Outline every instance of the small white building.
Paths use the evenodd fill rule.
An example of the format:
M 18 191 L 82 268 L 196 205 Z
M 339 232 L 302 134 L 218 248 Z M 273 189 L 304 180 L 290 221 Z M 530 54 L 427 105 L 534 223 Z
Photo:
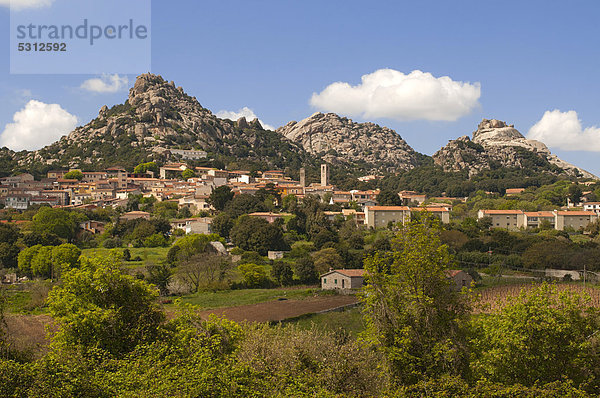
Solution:
M 212 218 L 187 218 L 189 219 L 175 220 L 171 222 L 171 226 L 173 230 L 178 229 L 184 230 L 186 234 L 209 234 L 212 232 L 211 228 Z
M 282 251 L 268 251 L 268 259 L 272 260 L 276 260 L 281 259 L 284 257 L 284 252 Z
M 335 270 L 332 270 L 320 276 L 322 289 L 326 290 L 341 289 L 339 290 L 354 289 L 358 289 L 362 287 L 364 283 L 364 269 L 339 269 Z

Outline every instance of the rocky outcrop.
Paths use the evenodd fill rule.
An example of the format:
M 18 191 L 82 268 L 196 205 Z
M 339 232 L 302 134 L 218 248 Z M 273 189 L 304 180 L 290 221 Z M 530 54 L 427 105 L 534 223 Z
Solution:
M 272 132 L 264 130 L 257 118 L 249 122 L 242 118 L 237 121 L 219 119 L 181 88 L 175 86 L 174 82 L 167 82 L 161 76 L 147 73 L 140 75 L 131 89 L 126 102 L 112 107 L 102 106 L 97 118 L 75 130 L 55 143 L 38 151 L 24 153 L 19 159 L 19 164 L 24 166 L 37 162 L 55 166 L 96 168 L 114 164 L 129 166 L 141 161 L 158 160 L 167 149 L 202 149 L 210 153 L 269 163 L 277 166 L 293 157 L 296 161 L 306 155 L 301 148 Z M 166 149 L 161 151 L 155 148 Z
M 450 142 L 433 155 L 434 162 L 446 171 L 454 171 L 467 170 L 471 176 L 483 170 L 497 167 L 522 168 L 531 167 L 557 174 L 565 173 L 569 175 L 590 178 L 598 178 L 592 174 L 558 158 L 540 141 L 526 139 L 513 125 L 508 125 L 502 121 L 494 119 L 484 119 L 470 137 L 464 136 Z
M 328 162 L 363 162 L 392 170 L 411 169 L 417 165 L 417 158 L 416 153 L 394 130 L 371 123 L 357 123 L 347 118 L 339 116 L 333 113 L 317 113 L 299 122 L 293 121 L 275 130 L 288 139 L 299 144 L 308 152 L 321 157 Z

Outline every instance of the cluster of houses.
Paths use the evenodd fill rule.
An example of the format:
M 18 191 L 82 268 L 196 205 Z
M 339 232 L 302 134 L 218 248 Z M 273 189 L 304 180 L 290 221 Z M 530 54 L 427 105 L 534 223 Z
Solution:
M 535 228 L 541 227 L 545 224 L 549 227 L 561 231 L 566 229 L 579 230 L 583 229 L 593 222 L 597 221 L 600 214 L 600 203 L 591 202 L 584 205 L 584 210 L 561 210 L 547 211 L 527 212 L 520 210 L 479 210 L 478 215 L 479 220 L 485 217 L 490 219 L 493 228 L 502 228 L 515 231 L 520 229 Z M 592 207 L 599 206 L 596 208 Z
M 102 171 L 81 171 L 83 179 L 65 179 L 70 170 L 53 170 L 48 172 L 46 177 L 37 182 L 32 175 L 27 173 L 0 179 L 0 201 L 7 208 L 25 210 L 32 205 L 45 205 L 68 208 L 125 207 L 130 195 L 152 196 L 160 201 L 174 201 L 180 208 L 187 207 L 193 215 L 212 209 L 207 199 L 216 187 L 228 185 L 235 194 L 253 194 L 271 183 L 283 197 L 292 194 L 300 198 L 309 195 L 317 195 L 333 204 L 355 204 L 338 212 L 325 212 L 326 216 L 332 219 L 336 217 L 353 218 L 357 224 L 372 228 L 378 228 L 409 221 L 415 212 L 428 211 L 445 223 L 449 223 L 452 205 L 444 203 L 453 198 L 429 198 L 429 204 L 425 205 L 426 196 L 413 191 L 402 191 L 398 194 L 404 206 L 380 206 L 377 201 L 380 190 L 337 190 L 330 182 L 329 165 L 323 163 L 319 182 L 307 183 L 305 170 L 301 168 L 299 181 L 293 180 L 282 171 L 274 170 L 256 173 L 242 170 L 229 171 L 206 167 L 196 167 L 192 169 L 196 177 L 182 180 L 182 173 L 190 167 L 184 163 L 171 163 L 160 167 L 157 174 L 151 171 L 141 174 L 129 173 L 122 167 L 112 167 Z M 561 230 L 566 228 L 581 229 L 597 219 L 600 212 L 600 202 L 588 202 L 583 204 L 583 210 L 565 211 L 526 212 L 518 210 L 479 210 L 479 218 L 488 217 L 492 220 L 492 227 L 514 230 L 539 227 L 545 219 L 554 228 Z M 173 221 L 173 227 L 192 233 L 210 233 L 210 218 L 190 218 Z M 271 222 L 286 215 L 281 213 L 255 213 L 251 215 L 263 218 Z M 82 227 L 91 232 L 101 231 L 101 225 L 92 221 Z M 122 215 L 125 218 L 150 217 L 149 213 L 134 212 Z M 521 188 L 506 191 L 508 196 L 521 193 Z M 191 153 L 188 157 L 203 157 L 203 153 Z M 376 179 L 380 176 L 364 176 L 366 180 Z
M 207 199 L 214 188 L 227 184 L 235 194 L 253 194 L 271 182 L 283 196 L 293 194 L 301 198 L 306 195 L 318 195 L 322 197 L 329 193 L 331 203 L 340 203 L 355 202 L 360 206 L 377 205 L 378 190 L 362 191 L 336 191 L 329 181 L 329 165 L 323 165 L 320 183 L 306 184 L 306 173 L 302 169 L 299 182 L 285 176 L 283 171 L 265 171 L 253 177 L 249 171 L 238 170 L 234 171 L 222 170 L 206 167 L 196 167 L 192 169 L 196 177 L 182 180 L 182 172 L 190 168 L 183 163 L 164 164 L 156 175 L 151 171 L 142 174 L 128 173 L 124 168 L 112 167 L 102 171 L 88 172 L 82 171 L 83 178 L 79 180 L 64 178 L 71 170 L 53 170 L 48 172 L 46 177 L 37 182 L 32 175 L 26 173 L 0 179 L 0 201 L 8 208 L 23 210 L 34 204 L 47 204 L 51 206 L 76 207 L 90 205 L 118 207 L 126 203 L 129 195 L 153 196 L 158 200 L 177 200 L 180 205 L 189 207 L 196 212 L 210 209 Z

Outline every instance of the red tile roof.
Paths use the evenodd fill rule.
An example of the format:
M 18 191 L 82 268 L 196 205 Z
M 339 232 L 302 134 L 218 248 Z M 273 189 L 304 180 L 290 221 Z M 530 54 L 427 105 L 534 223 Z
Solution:
M 523 214 L 523 211 L 521 210 L 481 210 L 485 213 L 483 214 L 492 214 L 501 215 L 510 214 L 514 215 Z
M 558 215 L 567 216 L 596 216 L 596 213 L 592 211 L 558 211 L 557 213 Z
M 372 211 L 410 211 L 411 209 L 407 206 L 369 206 L 366 208 Z

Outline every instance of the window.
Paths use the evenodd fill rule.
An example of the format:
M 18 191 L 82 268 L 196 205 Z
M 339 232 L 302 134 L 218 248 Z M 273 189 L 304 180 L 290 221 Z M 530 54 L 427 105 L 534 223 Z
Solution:
M 327 279 L 325 278 L 323 278 L 323 283 L 326 284 L 327 283 Z
M 334 284 L 337 284 L 338 282 L 338 280 L 336 279 L 334 279 Z

